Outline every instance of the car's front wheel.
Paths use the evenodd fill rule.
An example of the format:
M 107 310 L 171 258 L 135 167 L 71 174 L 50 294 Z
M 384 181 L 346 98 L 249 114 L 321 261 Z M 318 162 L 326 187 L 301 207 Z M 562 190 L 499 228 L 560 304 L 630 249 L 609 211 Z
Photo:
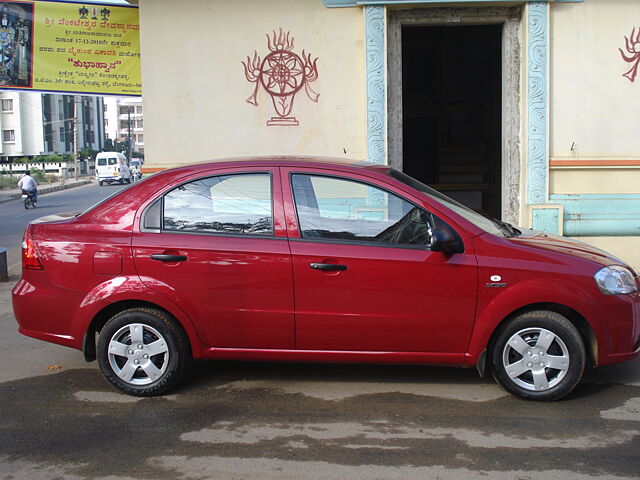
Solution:
M 98 344 L 98 359 L 100 368 L 104 376 L 116 387 L 124 393 L 137 396 L 152 396 L 164 394 L 176 385 L 184 375 L 190 355 L 188 339 L 174 318 L 162 311 L 144 308 L 134 308 L 118 313 L 109 320 L 100 333 Z
M 508 392 L 525 399 L 547 401 L 558 400 L 571 392 L 581 379 L 585 368 L 586 354 L 584 343 L 576 327 L 564 316 L 552 311 L 532 311 L 520 315 L 505 325 L 492 344 L 491 355 L 492 372 L 497 382 Z

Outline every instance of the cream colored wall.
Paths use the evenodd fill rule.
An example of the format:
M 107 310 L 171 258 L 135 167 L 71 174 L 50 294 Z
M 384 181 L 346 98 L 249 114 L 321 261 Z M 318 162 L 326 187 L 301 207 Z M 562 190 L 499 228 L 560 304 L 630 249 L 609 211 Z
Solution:
M 578 237 L 577 240 L 591 244 L 616 256 L 630 265 L 640 274 L 640 237 Z
M 551 9 L 551 156 L 556 157 L 622 156 L 629 155 L 640 158 L 640 138 L 637 121 L 640 104 L 640 75 L 634 83 L 622 76 L 631 66 L 621 58 L 618 48 L 625 48 L 624 36 L 629 37 L 635 26 L 637 35 L 640 18 L 640 3 L 636 0 L 589 0 L 583 3 L 553 3 Z M 575 143 L 573 152 L 570 146 Z
M 605 167 L 613 161 L 634 162 L 640 165 L 640 137 L 637 120 L 640 109 L 640 72 L 634 83 L 622 75 L 633 66 L 623 60 L 618 49 L 626 50 L 624 37 L 630 37 L 634 26 L 638 35 L 640 25 L 640 2 L 636 0 L 589 0 L 583 3 L 555 3 L 551 5 L 550 108 L 550 154 L 552 164 L 550 174 L 550 193 L 640 193 L 640 166 L 629 168 Z M 559 161 L 590 161 L 600 166 L 593 168 L 583 167 L 577 170 L 555 168 L 552 163 Z M 640 54 L 640 45 L 636 48 Z
M 595 193 L 606 194 L 640 194 L 640 168 L 615 168 L 599 167 L 590 169 L 582 168 L 552 169 L 550 177 L 550 192 L 554 194 L 591 194 Z
M 363 14 L 361 9 L 327 9 L 321 0 L 237 0 L 233 2 L 220 0 L 140 0 L 143 89 L 145 120 L 145 168 L 170 166 L 217 158 L 247 155 L 298 154 L 364 158 L 366 151 L 366 115 Z M 295 38 L 294 52 L 301 55 L 303 49 L 314 58 L 318 57 L 318 78 L 311 86 L 320 95 L 318 103 L 312 102 L 302 89 L 296 96 L 292 113 L 298 120 L 299 126 L 267 126 L 266 121 L 276 114 L 269 95 L 260 87 L 257 108 L 244 101 L 253 93 L 254 85 L 246 80 L 241 62 L 256 51 L 263 58 L 268 52 L 266 34 L 281 27 Z

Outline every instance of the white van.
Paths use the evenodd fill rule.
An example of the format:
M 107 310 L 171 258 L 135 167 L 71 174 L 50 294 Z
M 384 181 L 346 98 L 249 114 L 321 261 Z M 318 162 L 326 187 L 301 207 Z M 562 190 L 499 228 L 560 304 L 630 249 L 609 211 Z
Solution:
M 96 157 L 96 176 L 100 186 L 101 186 L 105 183 L 112 183 L 117 182 L 122 184 L 131 182 L 131 173 L 128 164 L 127 156 L 119 152 L 99 152 Z

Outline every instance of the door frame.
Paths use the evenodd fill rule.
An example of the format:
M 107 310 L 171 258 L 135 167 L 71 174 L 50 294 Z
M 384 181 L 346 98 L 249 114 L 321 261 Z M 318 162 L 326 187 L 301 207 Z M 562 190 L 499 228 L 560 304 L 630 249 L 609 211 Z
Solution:
M 388 123 L 388 155 L 390 166 L 402 170 L 403 165 L 402 100 L 402 27 L 406 25 L 441 26 L 466 25 L 489 25 L 502 24 L 502 165 L 501 169 L 502 183 L 502 218 L 511 223 L 517 223 L 520 216 L 521 178 L 521 158 L 520 139 L 521 119 L 522 115 L 520 102 L 521 98 L 521 26 L 524 8 L 520 6 L 508 7 L 451 8 L 446 7 L 400 10 L 389 10 L 387 37 L 388 86 L 387 99 Z

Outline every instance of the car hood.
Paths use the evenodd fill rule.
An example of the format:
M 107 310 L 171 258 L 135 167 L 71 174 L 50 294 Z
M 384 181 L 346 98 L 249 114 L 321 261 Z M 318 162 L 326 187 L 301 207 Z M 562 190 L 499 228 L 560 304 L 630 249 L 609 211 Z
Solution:
M 518 228 L 522 233 L 518 236 L 510 239 L 512 242 L 530 247 L 569 255 L 591 261 L 604 266 L 611 265 L 621 265 L 629 267 L 627 263 L 615 256 L 605 251 L 581 241 L 565 237 L 550 234 L 540 231 Z

